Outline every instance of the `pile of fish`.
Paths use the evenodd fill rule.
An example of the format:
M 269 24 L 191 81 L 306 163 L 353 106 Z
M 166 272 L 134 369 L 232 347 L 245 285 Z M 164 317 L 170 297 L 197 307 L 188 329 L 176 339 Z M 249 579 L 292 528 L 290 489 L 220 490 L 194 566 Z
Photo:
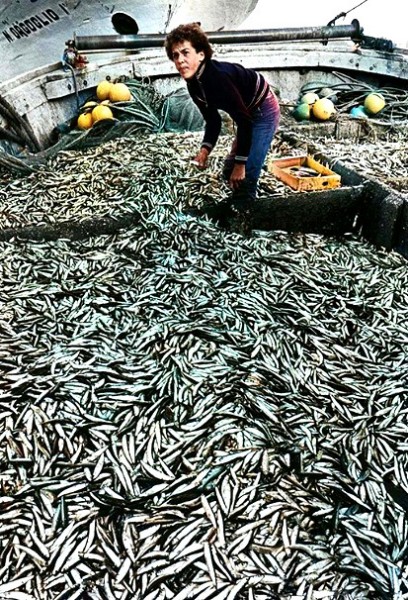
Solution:
M 119 218 L 136 210 L 139 204 L 139 197 L 157 193 L 163 179 L 170 178 L 174 184 L 173 203 L 177 195 L 183 207 L 218 202 L 231 193 L 227 185 L 219 176 L 224 156 L 231 143 L 231 136 L 223 135 L 211 157 L 211 168 L 203 173 L 190 163 L 199 147 L 201 133 L 181 134 L 155 134 L 137 138 L 123 138 L 81 151 L 61 151 L 28 176 L 16 179 L 7 171 L 0 172 L 0 231 L 32 226 L 51 226 L 63 221 L 80 223 L 95 217 Z M 291 190 L 265 171 L 261 179 L 261 187 L 264 191 L 286 194 Z M 280 151 L 280 143 L 277 139 L 271 150 L 271 157 Z M 283 143 L 283 150 L 287 152 L 291 147 Z M 135 186 L 133 191 L 128 191 L 132 180 Z M 164 164 L 170 161 L 168 173 Z
M 193 135 L 165 135 L 112 142 L 98 149 L 58 155 L 43 171 L 7 185 L 2 193 L 2 228 L 100 215 L 138 214 L 138 223 L 113 235 L 80 240 L 24 241 L 17 236 L 0 246 L 0 599 L 21 600 L 355 600 L 408 598 L 408 370 L 406 352 L 408 340 L 407 261 L 397 254 L 383 252 L 349 234 L 338 240 L 321 236 L 256 231 L 249 238 L 220 228 L 206 217 L 196 218 L 183 213 L 184 207 L 221 199 L 229 189 L 217 179 L 223 153 L 222 145 L 214 155 L 210 171 L 199 172 L 189 163 L 199 139 Z
M 408 148 L 406 136 L 394 136 L 387 140 L 367 140 L 356 144 L 356 140 L 349 138 L 328 141 L 326 137 L 316 140 L 324 149 L 327 156 L 336 160 L 340 160 L 345 164 L 363 175 L 377 179 L 397 191 L 406 192 L 408 188 Z

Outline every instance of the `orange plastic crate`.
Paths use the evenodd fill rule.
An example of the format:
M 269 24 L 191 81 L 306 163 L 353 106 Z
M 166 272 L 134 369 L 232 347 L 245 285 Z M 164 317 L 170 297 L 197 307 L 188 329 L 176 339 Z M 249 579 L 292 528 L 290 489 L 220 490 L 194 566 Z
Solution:
M 341 186 L 341 177 L 317 161 L 312 157 L 308 155 L 306 156 L 295 156 L 271 160 L 268 165 L 268 171 L 273 173 L 277 178 L 285 183 L 295 190 L 300 191 L 311 191 L 336 188 Z M 303 167 L 312 169 L 318 173 L 318 175 L 303 176 L 296 173 Z

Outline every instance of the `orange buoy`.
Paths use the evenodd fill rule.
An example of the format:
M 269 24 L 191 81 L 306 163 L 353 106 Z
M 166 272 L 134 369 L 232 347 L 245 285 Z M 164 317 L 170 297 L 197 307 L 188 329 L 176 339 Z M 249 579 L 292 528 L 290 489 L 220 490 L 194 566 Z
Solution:
M 96 89 L 96 94 L 98 99 L 102 101 L 108 99 L 110 91 L 111 88 L 113 84 L 109 81 L 107 80 L 102 80 L 98 85 Z
M 336 110 L 332 101 L 327 98 L 321 98 L 313 104 L 312 110 L 313 116 L 319 120 L 328 120 L 334 113 L 335 115 Z
M 93 109 L 91 114 L 94 121 L 94 122 L 106 119 L 114 119 L 113 114 L 111 109 L 106 105 L 104 105 L 100 104 Z
M 93 124 L 93 120 L 92 113 L 90 111 L 82 113 L 78 116 L 77 123 L 78 128 L 84 130 L 89 129 L 91 128 Z
M 111 86 L 109 93 L 109 101 L 114 102 L 129 101 L 131 98 L 131 93 L 127 85 L 123 83 L 116 83 Z

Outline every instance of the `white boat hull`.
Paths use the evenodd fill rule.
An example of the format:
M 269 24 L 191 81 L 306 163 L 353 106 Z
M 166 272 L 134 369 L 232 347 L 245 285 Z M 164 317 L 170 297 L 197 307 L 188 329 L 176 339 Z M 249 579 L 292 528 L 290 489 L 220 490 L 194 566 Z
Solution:
M 228 0 L 221 2 L 217 0 L 181 0 L 170 2 L 163 0 L 118 0 L 114 2 L 98 0 L 67 0 L 59 2 L 48 0 L 24 0 L 3 0 L 0 10 L 1 33 L 0 38 L 0 54 L 2 58 L 2 80 L 6 81 L 18 75 L 60 60 L 67 40 L 73 37 L 74 32 L 81 35 L 106 35 L 115 33 L 112 23 L 112 18 L 115 13 L 126 13 L 137 23 L 139 33 L 162 33 L 181 23 L 199 20 L 205 30 L 231 29 L 242 23 L 255 7 L 258 0 L 242 0 L 238 3 Z

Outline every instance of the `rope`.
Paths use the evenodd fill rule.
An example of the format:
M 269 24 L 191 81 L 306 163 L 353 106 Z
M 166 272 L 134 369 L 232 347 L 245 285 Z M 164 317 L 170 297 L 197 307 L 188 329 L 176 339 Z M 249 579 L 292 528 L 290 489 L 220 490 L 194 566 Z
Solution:
M 364 0 L 358 4 L 349 10 L 349 11 L 340 13 L 330 21 L 329 22 L 327 26 L 334 26 L 336 21 L 340 18 L 345 18 L 348 14 L 356 9 L 369 0 Z
M 380 93 L 384 98 L 386 104 L 376 119 L 380 119 L 384 123 L 394 124 L 397 122 L 402 122 L 406 123 L 408 119 L 408 92 L 401 89 L 390 87 L 383 87 L 379 89 L 367 83 L 362 82 L 355 79 L 350 76 L 334 71 L 333 74 L 341 81 L 338 83 L 330 83 L 318 81 L 310 82 L 302 86 L 300 93 L 300 98 L 307 92 L 314 92 L 318 94 L 324 88 L 331 90 L 327 96 L 336 95 L 335 105 L 337 113 L 343 114 L 348 113 L 351 107 L 356 106 L 363 103 L 365 98 L 369 93 L 376 92 Z
M 0 150 L 0 166 L 4 167 L 6 170 L 16 172 L 19 174 L 27 174 L 32 173 L 37 171 L 38 169 L 26 162 L 26 161 L 6 153 L 2 150 Z
M 27 145 L 30 150 L 37 151 L 41 148 L 36 137 L 31 127 L 28 122 L 24 120 L 24 118 L 20 116 L 14 108 L 4 97 L 0 95 L 0 114 L 7 120 L 9 125 L 14 131 L 16 135 L 21 137 L 22 145 Z
M 68 68 L 71 72 L 72 77 L 74 86 L 74 90 L 76 99 L 77 110 L 79 111 L 80 105 L 78 87 L 78 83 L 77 81 L 75 69 L 67 62 L 63 61 L 63 68 Z

